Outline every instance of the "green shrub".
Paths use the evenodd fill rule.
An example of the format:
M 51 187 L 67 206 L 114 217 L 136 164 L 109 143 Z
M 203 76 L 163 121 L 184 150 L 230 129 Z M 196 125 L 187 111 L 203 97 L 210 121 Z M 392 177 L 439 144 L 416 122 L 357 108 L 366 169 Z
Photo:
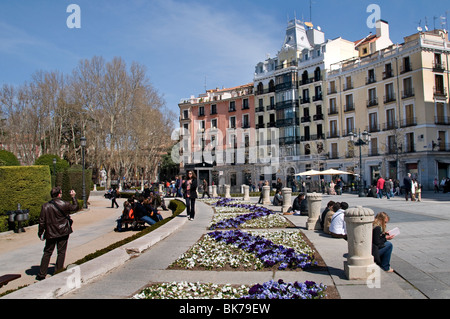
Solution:
M 20 163 L 16 156 L 12 153 L 6 150 L 0 150 L 0 166 L 20 166 Z
M 62 187 L 63 195 L 62 199 L 66 201 L 71 201 L 70 190 L 75 190 L 77 199 L 82 199 L 82 167 L 72 167 L 68 168 L 61 172 L 57 172 L 56 181 L 56 186 Z M 92 181 L 92 170 L 88 169 L 85 169 L 86 196 L 86 201 L 89 198 Z
M 56 155 L 50 154 L 45 154 L 36 159 L 34 165 L 48 165 L 50 169 L 51 175 L 55 174 L 54 169 L 56 166 L 56 172 L 62 172 L 66 169 L 68 169 L 70 165 L 69 164 L 66 160 L 60 158 Z M 53 159 L 55 159 L 56 157 L 56 163 L 54 167 L 53 163 Z
M 10 210 L 16 210 L 19 203 L 22 209 L 29 209 L 30 213 L 30 219 L 24 222 L 23 226 L 33 225 L 38 222 L 42 204 L 50 200 L 51 182 L 50 171 L 48 166 L 11 166 L 7 167 L 0 167 L 0 215 L 2 216 L 0 220 L 0 231 L 8 230 L 6 213 Z

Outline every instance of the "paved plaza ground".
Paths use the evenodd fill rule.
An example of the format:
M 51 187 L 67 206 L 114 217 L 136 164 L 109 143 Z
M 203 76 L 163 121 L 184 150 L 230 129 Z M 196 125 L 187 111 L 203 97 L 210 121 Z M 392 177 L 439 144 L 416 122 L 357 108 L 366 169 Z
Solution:
M 305 272 L 277 272 L 274 276 L 283 276 L 284 281 L 301 280 L 312 280 L 336 287 L 342 299 L 362 298 L 439 299 L 450 299 L 450 253 L 448 247 L 450 236 L 450 194 L 424 192 L 421 202 L 407 202 L 402 196 L 391 199 L 360 198 L 355 194 L 333 195 L 324 195 L 322 201 L 322 209 L 329 200 L 345 201 L 351 206 L 362 206 L 371 208 L 377 213 L 381 211 L 387 212 L 391 218 L 388 228 L 400 227 L 401 234 L 392 241 L 394 248 L 391 264 L 396 272 L 391 274 L 382 273 L 381 283 L 384 289 L 369 289 L 364 282 L 348 281 L 342 271 L 347 247 L 345 240 L 331 238 L 320 231 L 307 231 L 305 227 L 307 216 L 288 216 L 291 221 L 304 232 L 323 258 L 329 268 L 328 272 L 316 274 Z M 212 215 L 212 208 L 202 203 L 197 203 L 198 217 L 192 222 L 183 217 L 177 218 L 164 226 L 176 225 L 175 231 L 138 256 L 96 278 L 79 289 L 60 297 L 69 299 L 112 298 L 127 298 L 151 281 L 205 281 L 229 283 L 245 283 L 252 284 L 273 278 L 273 272 L 232 272 L 186 271 L 166 270 L 167 266 L 190 247 L 205 232 Z M 39 290 L 49 286 L 51 281 L 47 279 L 37 284 L 33 284 L 42 254 L 44 243 L 38 239 L 36 225 L 26 229 L 26 233 L 17 234 L 13 233 L 0 234 L 0 264 L 1 274 L 18 273 L 22 275 L 21 279 L 12 282 L 0 289 L 0 292 L 22 285 L 31 284 L 28 288 L 22 289 L 4 298 L 39 298 Z M 117 233 L 113 231 L 115 220 L 120 214 L 120 209 L 109 209 L 110 202 L 99 193 L 91 196 L 89 209 L 74 215 L 74 233 L 70 236 L 66 265 L 108 245 L 131 235 L 131 233 Z M 269 205 L 275 212 L 281 208 Z M 258 198 L 251 198 L 252 202 L 257 202 Z M 30 297 L 27 291 L 34 295 Z

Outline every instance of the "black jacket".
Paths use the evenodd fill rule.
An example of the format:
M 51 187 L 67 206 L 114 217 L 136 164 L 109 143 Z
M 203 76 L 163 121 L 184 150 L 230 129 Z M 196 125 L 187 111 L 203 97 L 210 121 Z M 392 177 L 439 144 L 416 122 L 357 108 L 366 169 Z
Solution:
M 192 181 L 191 183 L 189 195 L 189 198 L 197 198 L 197 179 L 195 178 L 190 181 Z M 182 185 L 182 187 L 185 199 L 187 196 L 187 181 L 184 181 Z
M 43 234 L 45 239 L 52 239 L 67 236 L 73 232 L 71 226 L 70 213 L 78 210 L 79 208 L 78 202 L 74 196 L 72 199 L 72 203 L 66 202 L 59 198 L 55 198 L 48 202 L 43 204 L 41 209 L 41 213 L 39 218 L 38 235 L 40 238 Z
M 380 249 L 384 247 L 387 239 L 386 240 L 386 235 L 382 232 L 382 228 L 380 226 L 376 226 L 373 230 L 372 247 L 372 254 L 374 258 L 375 263 L 379 265 L 381 264 L 381 258 L 380 260 L 379 249 Z

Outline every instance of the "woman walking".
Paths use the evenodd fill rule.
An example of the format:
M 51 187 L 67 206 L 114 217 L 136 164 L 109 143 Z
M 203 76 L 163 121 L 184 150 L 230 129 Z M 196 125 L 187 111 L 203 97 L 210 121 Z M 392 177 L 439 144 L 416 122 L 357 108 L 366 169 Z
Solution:
M 195 214 L 195 201 L 197 197 L 197 178 L 194 172 L 192 171 L 188 171 L 187 178 L 183 183 L 183 187 L 184 195 L 186 202 L 186 208 L 189 221 L 190 220 L 194 220 Z

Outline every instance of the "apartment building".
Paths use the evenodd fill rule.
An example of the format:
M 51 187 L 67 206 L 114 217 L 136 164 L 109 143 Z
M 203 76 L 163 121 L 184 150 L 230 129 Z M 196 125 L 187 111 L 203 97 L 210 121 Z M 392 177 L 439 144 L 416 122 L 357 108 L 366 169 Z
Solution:
M 192 167 L 218 185 L 231 184 L 236 190 L 240 185 L 281 178 L 284 185 L 293 186 L 295 174 L 311 169 L 322 170 L 334 168 L 354 173 L 343 178 L 347 184 L 360 176 L 366 186 L 374 183 L 379 176 L 402 180 L 406 173 L 413 173 L 427 190 L 432 188 L 434 178 L 450 177 L 450 156 L 449 61 L 450 45 L 447 32 L 440 30 L 420 32 L 405 37 L 403 44 L 393 44 L 390 39 L 388 22 L 380 20 L 376 22 L 376 33 L 355 41 L 338 38 L 327 41 L 320 27 L 294 19 L 288 23 L 284 44 L 275 57 L 266 59 L 255 66 L 254 83 L 235 88 L 210 90 L 196 98 L 180 102 L 181 124 L 192 138 L 190 156 L 186 155 L 183 167 Z M 213 140 L 222 142 L 214 148 L 216 158 L 220 145 L 223 160 L 203 160 L 201 153 Z M 371 138 L 363 145 L 354 144 L 355 136 Z M 216 136 L 210 133 L 214 127 L 225 134 Z
M 329 154 L 328 166 L 337 166 L 345 170 L 361 173 L 366 184 L 375 182 L 379 176 L 402 180 L 406 173 L 410 173 L 420 181 L 426 189 L 432 189 L 434 179 L 449 176 L 449 150 L 448 91 L 449 79 L 448 64 L 449 44 L 447 34 L 439 30 L 420 32 L 404 38 L 405 42 L 396 46 L 385 41 L 383 46 L 370 45 L 378 38 L 369 38 L 354 46 L 360 52 L 357 58 L 340 62 L 338 68 L 329 72 L 327 78 L 329 93 L 327 99 L 329 111 L 328 126 L 330 137 L 327 141 Z M 361 148 L 362 156 L 362 171 L 358 164 L 359 150 L 349 138 L 350 133 L 366 132 L 370 134 L 370 142 Z M 389 29 L 383 28 L 384 33 Z
M 250 145 L 255 145 L 254 98 L 253 83 L 236 87 L 208 90 L 197 97 L 192 96 L 188 99 L 184 99 L 179 103 L 180 112 L 181 142 L 180 153 L 180 170 L 182 174 L 189 170 L 194 170 L 200 180 L 206 179 L 209 184 L 222 185 L 226 184 L 240 187 L 242 183 L 250 183 L 251 177 L 249 170 L 251 163 Z

